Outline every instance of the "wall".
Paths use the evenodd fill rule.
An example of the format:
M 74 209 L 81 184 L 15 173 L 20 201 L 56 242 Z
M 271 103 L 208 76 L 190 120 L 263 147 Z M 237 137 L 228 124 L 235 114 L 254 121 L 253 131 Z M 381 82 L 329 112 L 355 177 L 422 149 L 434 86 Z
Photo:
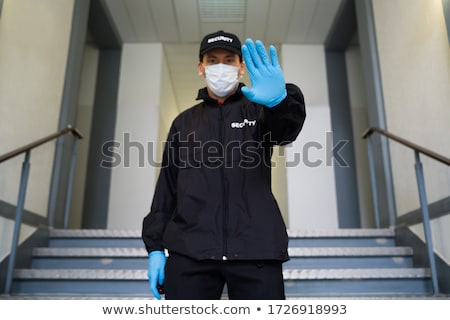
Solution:
M 2 139 L 0 146 L 0 155 L 5 153 L 56 131 L 57 129 L 68 50 L 73 7 L 73 0 L 63 1 L 44 0 L 40 1 L 26 0 L 4 0 L 0 22 L 0 135 Z M 25 209 L 46 216 L 49 187 L 54 153 L 54 143 L 49 143 L 31 152 L 31 165 Z M 0 165 L 0 200 L 16 205 L 21 165 L 23 155 Z M 9 251 L 12 225 L 11 221 L 0 218 L 0 259 Z M 26 238 L 33 230 L 25 226 L 22 230 L 21 239 Z
M 373 2 L 374 13 L 388 129 L 393 133 L 450 158 L 449 142 L 450 132 L 449 120 L 450 116 L 450 51 L 442 4 L 441 0 L 378 0 Z M 414 167 L 414 153 L 395 143 L 390 144 L 397 211 L 397 215 L 401 215 L 419 207 L 418 195 Z M 422 157 L 429 203 L 450 196 L 450 168 Z M 450 262 L 450 250 L 448 246 L 450 235 L 446 231 L 450 226 L 450 219 L 446 217 L 433 221 L 432 231 L 435 238 L 435 250 L 443 256 L 446 260 Z M 416 226 L 413 230 L 421 235 L 421 226 Z
M 361 54 L 359 47 L 354 45 L 349 47 L 346 52 L 346 58 L 347 74 L 349 93 L 351 112 L 351 119 L 353 131 L 353 140 L 356 163 L 356 169 L 359 198 L 359 206 L 361 222 L 361 227 L 366 228 L 370 228 L 375 227 L 373 204 L 371 195 L 370 176 L 369 172 L 367 142 L 361 137 L 363 133 L 369 126 L 367 107 L 364 85 L 364 78 L 362 73 Z
M 98 62 L 99 56 L 99 50 L 94 46 L 87 44 L 84 51 L 79 97 L 77 115 L 76 126 L 83 135 L 83 139 L 77 142 L 77 151 L 76 166 L 73 184 L 73 191 L 70 212 L 69 228 L 80 228 L 82 219 L 86 177 L 88 162 L 89 145 L 94 104 Z
M 337 218 L 336 189 L 334 177 L 333 162 L 330 158 L 331 151 L 329 147 L 331 130 L 330 111 L 327 86 L 324 47 L 318 46 L 282 45 L 282 54 L 283 68 L 286 82 L 296 83 L 302 89 L 305 99 L 307 116 L 304 127 L 297 140 L 286 148 L 288 205 L 289 229 L 302 229 L 311 228 L 316 229 L 337 228 L 338 224 Z
M 118 110 L 115 134 L 115 141 L 120 143 L 120 148 L 114 151 L 121 156 L 121 163 L 113 167 L 111 179 L 108 222 L 108 229 L 140 229 L 142 225 L 142 219 L 149 211 L 154 191 L 154 187 L 157 176 L 158 168 L 152 161 L 158 161 L 159 147 L 160 108 L 162 103 L 173 100 L 166 96 L 162 100 L 161 93 L 170 94 L 171 90 L 166 88 L 168 81 L 164 65 L 162 44 L 124 44 L 122 56 L 118 104 Z
M 160 117 L 158 138 L 156 148 L 156 152 L 154 158 L 155 162 L 160 163 L 162 158 L 162 154 L 164 146 L 164 143 L 167 139 L 168 134 L 173 120 L 180 112 L 175 99 L 174 93 L 174 89 L 172 84 L 172 80 L 169 73 L 168 62 L 164 58 L 162 63 L 161 84 L 161 93 L 160 110 L 159 115 Z M 159 172 L 159 168 L 157 168 L 158 174 Z M 156 180 L 154 182 L 156 185 Z M 194 66 L 194 60 L 193 63 Z

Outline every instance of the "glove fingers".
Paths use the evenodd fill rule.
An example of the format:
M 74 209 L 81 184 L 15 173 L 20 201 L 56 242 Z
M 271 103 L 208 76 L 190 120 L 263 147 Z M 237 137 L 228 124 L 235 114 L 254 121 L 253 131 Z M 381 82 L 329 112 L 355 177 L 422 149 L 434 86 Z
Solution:
M 155 298 L 159 300 L 161 299 L 161 297 L 157 289 L 157 276 L 152 274 L 149 278 L 149 280 L 150 288 Z
M 247 39 L 246 42 L 246 47 L 247 47 L 249 51 L 250 57 L 255 68 L 260 68 L 262 64 L 262 62 L 259 55 L 254 43 L 252 39 Z
M 269 48 L 272 64 L 275 67 L 279 67 L 279 62 L 277 53 L 276 49 L 272 44 Z
M 250 77 L 251 78 L 255 71 L 255 67 L 251 58 L 251 56 L 249 50 L 246 45 L 243 45 L 242 48 L 242 52 L 243 58 L 245 62 L 246 67 Z
M 165 272 L 163 267 L 159 272 L 158 277 L 158 284 L 162 285 L 164 284 L 165 276 Z
M 154 296 L 157 300 L 161 300 L 161 297 L 156 287 L 154 289 L 152 286 L 151 290 Z
M 261 40 L 257 40 L 256 43 L 256 49 L 263 64 L 267 66 L 268 66 L 271 64 L 265 47 Z

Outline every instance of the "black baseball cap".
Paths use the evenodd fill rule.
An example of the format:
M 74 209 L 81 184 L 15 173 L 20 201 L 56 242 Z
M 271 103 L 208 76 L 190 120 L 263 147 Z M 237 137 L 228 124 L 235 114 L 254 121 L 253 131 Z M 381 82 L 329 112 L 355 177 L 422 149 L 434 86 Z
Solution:
M 225 49 L 237 54 L 241 57 L 242 56 L 241 49 L 241 43 L 239 39 L 235 34 L 225 32 L 222 30 L 217 31 L 217 32 L 206 35 L 203 39 L 200 46 L 199 58 L 201 60 L 204 54 L 209 51 L 213 49 L 220 48 Z

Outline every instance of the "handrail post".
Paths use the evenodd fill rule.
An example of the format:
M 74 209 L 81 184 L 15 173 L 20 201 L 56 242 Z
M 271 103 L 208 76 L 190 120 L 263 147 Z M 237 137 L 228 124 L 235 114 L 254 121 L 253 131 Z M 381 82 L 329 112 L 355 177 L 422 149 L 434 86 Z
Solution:
M 76 160 L 77 156 L 77 139 L 74 139 L 72 146 L 71 157 L 68 182 L 66 193 L 66 199 L 64 215 L 64 228 L 66 229 L 68 228 L 70 211 L 73 187 L 73 181 L 74 177 Z
M 434 293 L 434 295 L 439 294 L 439 288 L 437 274 L 436 265 L 433 248 L 433 244 L 431 231 L 429 214 L 427 198 L 426 194 L 422 163 L 421 164 L 419 152 L 415 149 L 415 165 L 417 181 L 421 207 L 423 218 L 423 223 L 426 242 L 429 260 L 431 274 Z
M 30 149 L 25 153 L 25 157 L 23 162 L 20 182 L 18 198 L 16 210 L 15 215 L 15 219 L 13 235 L 11 246 L 11 250 L 8 263 L 7 275 L 6 276 L 5 293 L 8 294 L 11 292 L 12 283 L 13 279 L 16 256 L 20 233 L 21 226 L 25 200 L 30 164 Z
M 374 211 L 376 227 L 380 229 L 380 218 L 379 211 L 378 198 L 377 187 L 375 169 L 373 153 L 373 148 L 371 135 L 370 134 L 367 138 L 368 152 L 369 164 L 369 168 L 371 184 Z
M 53 181 L 55 176 L 58 177 L 61 171 L 61 166 L 62 152 L 61 150 L 63 143 L 64 136 L 57 137 L 55 148 L 55 158 L 54 163 L 52 180 L 50 186 L 50 191 L 48 209 L 47 220 L 48 218 L 48 224 L 47 222 L 49 228 L 53 228 L 55 223 L 56 210 L 57 194 L 58 184 Z

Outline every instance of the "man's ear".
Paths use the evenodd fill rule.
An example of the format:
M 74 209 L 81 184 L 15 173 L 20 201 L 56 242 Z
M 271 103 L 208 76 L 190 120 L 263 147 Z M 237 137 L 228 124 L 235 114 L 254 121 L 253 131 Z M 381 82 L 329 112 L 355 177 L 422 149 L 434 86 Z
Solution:
M 245 73 L 246 68 L 245 63 L 243 60 L 240 65 L 239 72 L 238 71 L 239 76 L 243 76 Z
M 203 65 L 201 61 L 199 61 L 197 66 L 198 68 L 198 74 L 199 76 L 203 76 L 204 78 L 205 74 L 205 71 Z

